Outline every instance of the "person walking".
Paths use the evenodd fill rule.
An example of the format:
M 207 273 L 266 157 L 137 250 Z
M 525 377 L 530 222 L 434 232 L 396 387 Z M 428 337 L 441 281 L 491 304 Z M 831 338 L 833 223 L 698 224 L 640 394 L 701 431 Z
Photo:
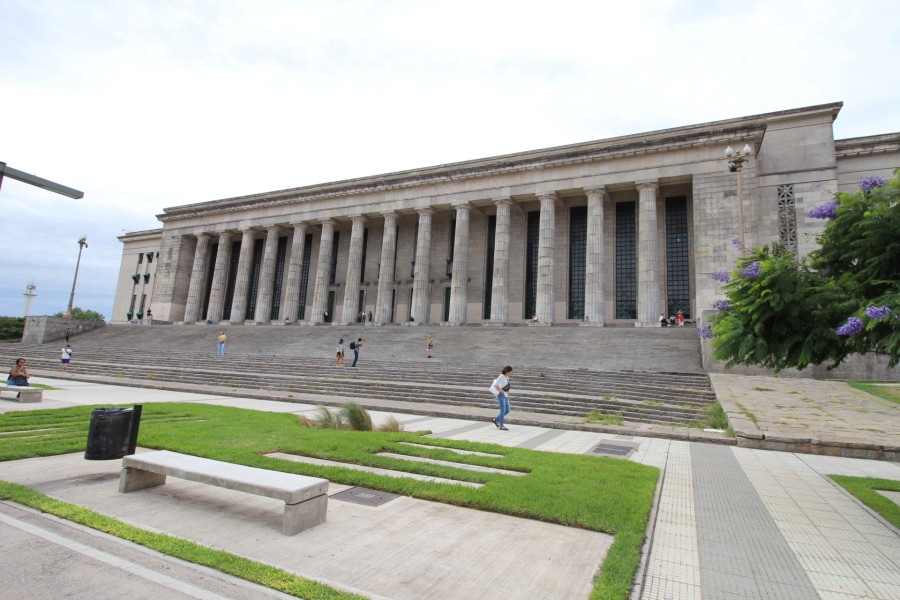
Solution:
M 217 338 L 218 342 L 217 350 L 217 354 L 224 357 L 225 351 L 225 347 L 227 336 L 224 331 L 221 331 Z
M 492 418 L 492 422 L 501 430 L 506 431 L 509 429 L 504 425 L 505 417 L 510 411 L 509 393 L 510 387 L 510 383 L 509 376 L 513 370 L 511 366 L 505 366 L 502 370 L 500 375 L 492 382 L 490 389 L 491 393 L 497 397 L 499 405 L 499 412 L 497 418 Z
M 356 368 L 361 349 L 365 341 L 361 336 L 356 342 L 351 341 L 350 345 L 350 349 L 354 351 L 354 358 L 353 362 L 351 366 Z
M 344 347 L 343 345 L 344 339 L 340 338 L 337 345 L 336 350 L 336 366 L 344 366 Z
M 64 373 L 67 372 L 67 368 L 70 362 L 72 354 L 72 350 L 69 344 L 65 344 L 67 345 L 62 349 L 61 354 L 61 362 L 59 370 Z
M 429 335 L 427 338 L 426 351 L 427 349 L 427 358 L 432 358 L 432 355 L 435 341 L 432 335 Z
M 65 340 L 67 344 L 70 342 L 71 331 L 69 327 L 68 329 L 67 327 L 65 335 Z

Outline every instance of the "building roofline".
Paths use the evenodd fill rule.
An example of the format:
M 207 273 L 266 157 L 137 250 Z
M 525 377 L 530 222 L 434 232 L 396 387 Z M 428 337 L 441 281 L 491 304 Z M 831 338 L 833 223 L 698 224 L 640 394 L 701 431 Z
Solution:
M 164 208 L 157 218 L 162 221 L 203 213 L 239 210 L 254 202 L 259 205 L 280 204 L 284 202 L 385 190 L 527 169 L 625 155 L 643 154 L 673 147 L 705 144 L 726 137 L 761 138 L 769 122 L 818 113 L 829 113 L 834 120 L 842 107 L 842 101 L 824 104 L 747 116 L 547 148 L 412 169 L 261 193 Z

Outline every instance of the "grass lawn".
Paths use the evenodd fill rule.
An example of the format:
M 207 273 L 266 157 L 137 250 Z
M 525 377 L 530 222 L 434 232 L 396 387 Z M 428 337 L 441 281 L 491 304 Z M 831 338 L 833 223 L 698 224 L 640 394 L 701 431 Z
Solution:
M 247 465 L 320 477 L 342 484 L 368 487 L 418 498 L 608 533 L 615 536 L 591 595 L 592 599 L 626 599 L 630 593 L 658 477 L 658 469 L 619 459 L 543 452 L 476 443 L 423 438 L 421 433 L 385 433 L 326 430 L 300 428 L 297 416 L 206 405 L 161 403 L 144 405 L 139 441 L 142 447 L 164 449 Z M 82 522 L 159 550 L 309 599 L 354 597 L 265 566 L 174 538 L 145 532 L 101 515 L 51 499 L 21 486 L 2 484 L 0 495 L 68 518 L 79 517 Z M 0 415 L 0 461 L 84 451 L 91 406 L 47 411 L 16 412 Z M 312 465 L 264 457 L 274 451 L 481 483 L 485 486 L 477 489 L 454 485 L 390 477 L 335 467 Z M 380 451 L 528 472 L 524 477 L 468 471 L 448 466 L 412 462 L 376 455 Z M 502 458 L 456 454 L 444 448 L 454 448 L 501 454 Z M 413 442 L 430 446 L 424 448 L 399 442 Z M 300 586 L 318 586 L 299 592 Z
M 832 479 L 885 519 L 896 527 L 900 528 L 900 506 L 891 500 L 879 494 L 876 490 L 900 492 L 900 481 L 884 479 L 831 475 Z
M 847 383 L 852 387 L 866 392 L 895 403 L 900 404 L 900 384 L 876 384 L 868 382 L 856 381 L 848 381 Z

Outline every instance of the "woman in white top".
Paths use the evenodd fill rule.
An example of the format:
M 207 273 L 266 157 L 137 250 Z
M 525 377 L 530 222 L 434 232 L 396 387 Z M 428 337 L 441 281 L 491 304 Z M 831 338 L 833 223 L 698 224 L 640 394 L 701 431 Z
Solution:
M 509 429 L 504 426 L 504 418 L 510 411 L 509 395 L 510 383 L 509 376 L 513 370 L 511 366 L 505 366 L 502 370 L 500 375 L 495 379 L 491 385 L 490 390 L 497 398 L 499 403 L 499 413 L 496 418 L 492 418 L 492 422 L 501 430 L 506 431 Z

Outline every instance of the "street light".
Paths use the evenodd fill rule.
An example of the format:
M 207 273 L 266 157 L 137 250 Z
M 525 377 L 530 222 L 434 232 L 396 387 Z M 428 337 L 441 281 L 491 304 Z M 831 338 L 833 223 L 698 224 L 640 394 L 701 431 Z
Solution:
M 73 283 L 67 310 L 65 316 L 67 319 L 71 318 L 71 313 L 73 306 L 74 296 L 81 256 L 83 249 L 87 247 L 86 236 L 82 236 L 78 241 L 79 247 L 79 251 Z
M 0 186 L 2 183 L 4 176 L 15 180 L 75 199 L 83 198 L 84 193 L 80 191 L 63 185 L 10 167 L 4 162 L 0 161 Z
M 745 253 L 745 249 L 743 207 L 744 203 L 743 196 L 742 178 L 743 164 L 748 161 L 753 154 L 752 149 L 749 144 L 746 144 L 741 151 L 734 151 L 729 145 L 725 151 L 725 157 L 729 165 L 729 172 L 738 172 L 738 191 L 739 235 L 741 255 Z

